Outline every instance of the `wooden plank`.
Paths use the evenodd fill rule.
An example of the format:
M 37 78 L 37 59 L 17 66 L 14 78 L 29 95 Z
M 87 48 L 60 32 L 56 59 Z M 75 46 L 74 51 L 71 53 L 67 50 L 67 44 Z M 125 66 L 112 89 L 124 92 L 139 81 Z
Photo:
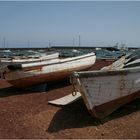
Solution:
M 70 94 L 58 99 L 50 101 L 48 101 L 49 104 L 61 106 L 70 104 L 80 99 L 81 97 L 81 96 L 80 92 L 76 92 L 76 95 L 74 96 L 71 94 Z

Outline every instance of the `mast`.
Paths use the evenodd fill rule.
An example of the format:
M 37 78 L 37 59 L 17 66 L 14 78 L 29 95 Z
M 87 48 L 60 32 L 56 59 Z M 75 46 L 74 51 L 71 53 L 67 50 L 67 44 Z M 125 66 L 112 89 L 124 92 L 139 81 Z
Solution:
M 51 46 L 51 42 L 49 40 L 49 49 Z
M 3 37 L 3 45 L 4 51 L 6 49 L 5 42 L 6 38 L 5 40 L 5 37 Z
M 9 45 L 8 40 L 6 46 L 7 44 L 7 49 Z
M 79 48 L 81 44 L 81 39 L 79 34 Z
M 75 39 L 73 37 L 73 46 L 75 46 Z

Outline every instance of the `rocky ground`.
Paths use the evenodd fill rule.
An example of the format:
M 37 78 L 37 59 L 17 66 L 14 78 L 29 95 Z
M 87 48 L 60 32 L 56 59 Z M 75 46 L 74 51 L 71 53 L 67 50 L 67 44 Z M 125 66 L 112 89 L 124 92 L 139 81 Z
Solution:
M 92 117 L 88 112 L 82 99 L 76 102 L 66 106 L 57 106 L 49 105 L 47 101 L 55 99 L 68 94 L 72 92 L 72 87 L 69 83 L 69 81 L 65 81 L 53 84 L 47 84 L 47 92 L 38 92 L 26 90 L 22 90 L 13 88 L 3 89 L 0 90 L 0 138 L 19 138 L 17 139 L 24 138 L 47 138 L 52 139 L 59 138 L 59 139 L 76 138 L 123 138 L 121 139 L 128 138 L 140 138 L 140 99 L 134 101 L 130 103 L 123 106 L 109 116 L 104 119 L 105 120 L 100 121 Z

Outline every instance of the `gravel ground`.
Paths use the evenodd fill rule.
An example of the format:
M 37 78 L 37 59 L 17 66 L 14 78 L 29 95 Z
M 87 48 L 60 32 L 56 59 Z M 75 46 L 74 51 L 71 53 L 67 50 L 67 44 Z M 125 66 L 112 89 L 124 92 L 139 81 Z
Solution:
M 57 99 L 58 98 L 71 93 L 72 91 L 72 87 L 69 83 L 69 81 L 65 81 L 52 84 L 48 84 L 47 87 L 48 87 L 46 92 L 36 92 L 34 91 L 11 88 L 0 90 L 0 138 L 19 138 L 17 139 L 24 138 L 46 138 L 53 139 L 57 138 L 61 139 L 74 138 L 122 138 L 122 139 L 127 138 L 140 138 L 140 99 L 134 101 L 130 103 L 125 105 L 117 110 L 109 116 L 105 118 L 105 119 L 101 121 L 97 120 L 91 116 L 88 112 L 82 99 L 76 102 L 66 106 L 53 106 L 48 104 L 49 100 Z

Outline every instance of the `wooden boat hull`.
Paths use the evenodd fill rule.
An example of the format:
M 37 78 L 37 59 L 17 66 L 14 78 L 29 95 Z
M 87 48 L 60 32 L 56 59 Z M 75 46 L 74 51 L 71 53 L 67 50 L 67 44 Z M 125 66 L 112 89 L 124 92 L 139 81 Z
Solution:
M 8 88 L 12 86 L 10 83 L 9 83 L 4 79 L 0 79 L 0 89 Z
M 28 87 L 30 86 L 39 84 L 44 83 L 61 80 L 61 79 L 68 78 L 74 71 L 78 71 L 85 70 L 89 68 L 95 63 L 96 57 L 94 53 L 90 53 L 92 54 L 85 55 L 78 57 L 70 58 L 62 60 L 61 60 L 58 62 L 49 64 L 45 66 L 44 65 L 37 67 L 27 67 L 22 70 L 18 70 L 7 72 L 9 73 L 4 74 L 5 79 L 14 86 L 17 87 Z
M 98 71 L 82 72 L 74 73 L 73 77 L 74 75 L 73 83 L 75 83 L 76 90 L 77 90 L 82 93 L 81 94 L 88 110 L 93 116 L 99 119 L 101 119 L 105 117 L 110 114 L 121 106 L 140 97 L 140 67 L 136 67 L 138 68 L 132 68 L 120 70 L 112 71 Z
M 139 91 L 137 92 L 136 92 L 132 94 L 122 97 L 118 99 L 113 100 L 98 106 L 93 107 L 90 111 L 89 109 L 90 114 L 95 117 L 99 119 L 101 119 L 106 116 L 110 115 L 112 112 L 116 110 L 120 107 L 126 104 L 127 103 L 128 103 L 136 99 L 140 98 L 140 91 Z

